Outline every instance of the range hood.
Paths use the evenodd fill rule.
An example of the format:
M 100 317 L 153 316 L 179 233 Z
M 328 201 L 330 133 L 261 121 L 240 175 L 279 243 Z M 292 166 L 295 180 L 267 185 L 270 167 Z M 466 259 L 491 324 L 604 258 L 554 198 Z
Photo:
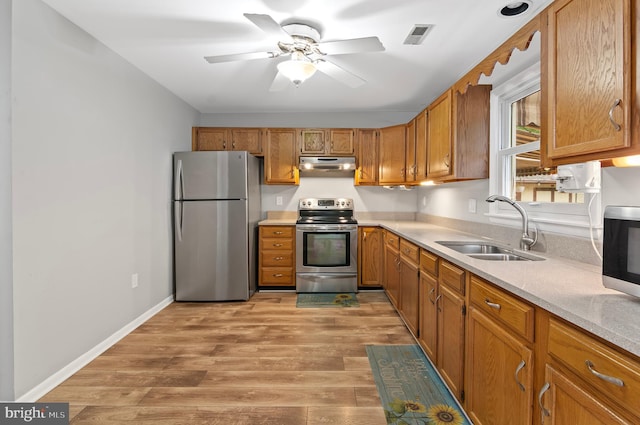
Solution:
M 310 177 L 353 177 L 356 166 L 355 157 L 300 157 L 299 171 L 301 177 L 307 176 Z

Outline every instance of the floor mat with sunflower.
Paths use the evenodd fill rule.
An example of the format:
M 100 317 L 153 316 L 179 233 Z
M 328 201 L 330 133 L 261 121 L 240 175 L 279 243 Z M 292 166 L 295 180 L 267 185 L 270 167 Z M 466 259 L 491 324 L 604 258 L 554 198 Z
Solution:
M 399 425 L 471 425 L 471 422 L 436 372 L 431 363 L 417 345 L 367 345 L 366 349 L 369 360 L 388 424 Z

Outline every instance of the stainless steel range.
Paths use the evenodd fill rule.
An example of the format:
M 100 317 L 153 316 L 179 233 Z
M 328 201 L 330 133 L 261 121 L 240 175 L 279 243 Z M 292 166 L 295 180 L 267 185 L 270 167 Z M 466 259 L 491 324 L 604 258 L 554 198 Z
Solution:
M 306 198 L 300 200 L 298 209 L 299 215 L 296 225 L 296 292 L 357 292 L 357 222 L 353 216 L 353 200 L 345 198 Z

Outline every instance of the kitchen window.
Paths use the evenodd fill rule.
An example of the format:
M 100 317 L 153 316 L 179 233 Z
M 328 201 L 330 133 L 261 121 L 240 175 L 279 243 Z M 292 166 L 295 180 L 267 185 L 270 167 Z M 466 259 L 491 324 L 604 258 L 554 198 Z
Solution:
M 541 116 L 540 111 L 540 67 L 539 63 L 494 88 L 491 95 L 491 128 L 492 138 L 491 153 L 490 192 L 508 197 L 520 203 L 526 209 L 536 228 L 564 234 L 589 237 L 589 222 L 600 223 L 599 195 L 579 193 L 564 193 L 556 191 L 554 176 L 556 168 L 541 168 L 540 143 Z M 510 205 L 503 203 L 493 203 L 490 207 L 490 221 L 502 224 L 515 225 L 520 223 L 520 217 Z M 589 217 L 589 208 L 596 216 Z

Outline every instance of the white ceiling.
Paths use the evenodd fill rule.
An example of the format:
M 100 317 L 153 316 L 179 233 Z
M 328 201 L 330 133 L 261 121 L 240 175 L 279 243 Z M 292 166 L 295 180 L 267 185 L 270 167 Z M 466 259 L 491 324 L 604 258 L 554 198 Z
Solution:
M 204 0 L 42 0 L 202 113 L 326 112 L 419 111 L 497 47 L 552 0 L 532 0 L 533 6 L 523 15 L 511 18 L 499 17 L 498 10 L 513 0 L 242 0 L 236 1 Z M 331 61 L 366 80 L 366 84 L 352 89 L 320 72 L 297 88 L 292 84 L 280 92 L 269 92 L 279 59 L 262 59 L 240 62 L 209 64 L 203 57 L 208 56 L 275 50 L 277 42 L 244 17 L 244 13 L 268 14 L 279 23 L 301 22 L 314 24 L 320 31 L 322 41 L 378 36 L 386 51 L 332 56 Z M 402 45 L 414 24 L 435 24 L 421 45 Z

